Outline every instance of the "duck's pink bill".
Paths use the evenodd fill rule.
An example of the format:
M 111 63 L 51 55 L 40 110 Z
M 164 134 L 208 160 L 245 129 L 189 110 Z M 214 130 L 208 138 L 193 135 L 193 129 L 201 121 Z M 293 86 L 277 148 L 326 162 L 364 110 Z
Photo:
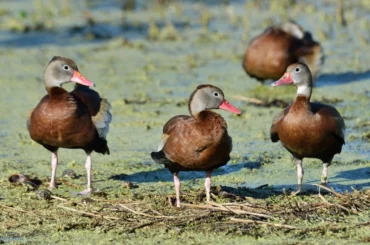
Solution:
M 271 86 L 277 86 L 289 84 L 293 83 L 293 81 L 289 73 L 287 71 L 278 81 L 274 82 Z
M 230 103 L 226 100 L 225 99 L 219 107 L 221 109 L 229 111 L 233 113 L 240 114 L 241 114 L 241 111 L 235 107 Z
M 91 87 L 96 85 L 91 81 L 84 77 L 80 72 L 76 71 L 74 71 L 73 78 L 72 76 L 71 81 L 76 83 L 90 87 Z

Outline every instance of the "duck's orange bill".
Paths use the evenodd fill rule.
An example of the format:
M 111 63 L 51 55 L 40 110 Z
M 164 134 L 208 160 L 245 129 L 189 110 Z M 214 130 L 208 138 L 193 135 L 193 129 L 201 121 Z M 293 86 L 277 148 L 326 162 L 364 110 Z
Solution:
M 84 85 L 90 87 L 95 86 L 95 84 L 91 81 L 84 77 L 80 72 L 76 71 L 74 71 L 73 76 L 71 79 L 71 81 L 76 83 Z
M 293 83 L 293 81 L 289 73 L 287 71 L 279 80 L 274 82 L 271 86 L 276 86 L 289 84 Z
M 223 101 L 219 107 L 219 109 L 221 109 L 229 111 L 233 113 L 240 114 L 241 114 L 241 111 L 235 107 L 229 102 L 227 100 L 223 100 Z

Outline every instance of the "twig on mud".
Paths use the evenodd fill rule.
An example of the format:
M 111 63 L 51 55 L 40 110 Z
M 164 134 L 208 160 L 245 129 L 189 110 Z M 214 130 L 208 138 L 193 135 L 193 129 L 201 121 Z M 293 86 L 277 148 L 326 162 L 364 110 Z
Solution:
M 137 211 L 134 210 L 128 207 L 123 204 L 119 204 L 119 206 L 126 210 L 138 215 L 144 216 L 152 218 L 158 218 L 173 219 L 180 218 L 182 217 L 168 216 L 161 215 L 155 216 L 156 215 L 151 215 Z
M 251 212 L 243 210 L 239 210 L 228 208 L 222 205 L 223 204 L 219 204 L 212 202 L 210 202 L 210 204 L 221 208 L 227 211 L 227 210 L 236 214 L 246 214 L 255 216 L 260 217 L 271 219 L 273 219 L 273 216 L 265 214 L 253 212 Z
M 329 192 L 333 194 L 338 197 L 343 198 L 347 197 L 346 196 L 334 191 L 334 190 L 325 186 L 318 184 L 313 184 L 313 185 L 328 191 Z
M 134 227 L 133 227 L 126 232 L 130 233 L 134 232 L 138 229 L 140 229 L 144 227 L 149 226 L 157 222 L 155 221 L 152 221 L 138 225 Z
M 18 209 L 4 205 L 1 205 L 0 203 L 0 207 L 5 208 L 3 209 L 8 209 L 8 210 L 20 212 L 24 213 L 28 213 L 30 211 L 26 211 L 24 210 Z
M 123 203 L 132 205 L 136 205 L 145 204 L 145 202 L 143 201 L 139 201 L 135 200 L 137 201 L 131 200 L 127 201 L 121 200 L 99 200 L 100 202 L 113 203 Z
M 152 215 L 145 213 L 134 210 L 122 204 L 119 204 L 119 206 L 126 210 L 138 215 L 139 215 L 151 218 L 162 219 L 175 219 L 190 218 L 194 218 L 202 217 L 209 214 L 209 212 L 198 215 L 194 215 L 178 216 L 174 216 L 156 215 Z M 156 211 L 152 210 L 150 210 L 154 212 Z
M 334 203 L 331 203 L 324 198 L 324 196 L 323 196 L 319 193 L 318 195 L 324 202 L 330 206 L 333 206 L 338 207 L 346 211 L 347 213 L 351 213 L 351 211 L 342 205 Z
M 266 214 L 252 212 L 244 211 L 246 210 L 235 209 L 231 209 L 233 208 L 223 206 L 223 205 L 212 202 L 208 202 L 210 203 L 208 205 L 204 205 L 186 204 L 182 204 L 182 206 L 189 207 L 189 208 L 208 209 L 214 211 L 224 211 L 233 213 L 238 215 L 243 214 L 251 215 L 254 216 L 261 217 L 269 219 L 273 219 L 274 217 L 270 215 Z
M 52 195 L 50 196 L 53 200 L 54 199 L 66 202 L 69 200 L 67 199 Z
M 0 204 L 0 207 L 6 209 L 10 211 L 25 213 L 29 213 L 37 216 L 39 215 L 35 213 L 36 212 L 24 210 L 22 209 L 14 208 L 9 206 L 3 205 Z
M 122 219 L 118 217 L 106 216 L 102 215 L 98 215 L 93 213 L 82 211 L 72 208 L 63 206 L 61 206 L 63 205 L 59 205 L 56 207 L 62 208 L 66 210 L 72 211 L 75 212 L 86 215 L 86 216 L 102 218 L 108 220 L 119 220 Z
M 301 229 L 301 228 L 293 226 L 276 223 L 273 223 L 261 221 L 257 221 L 248 219 L 241 219 L 232 217 L 231 216 L 230 221 L 238 222 L 239 223 L 243 223 L 260 224 L 270 226 L 278 227 L 282 228 L 293 229 Z
M 243 101 L 252 103 L 258 105 L 262 105 L 266 103 L 262 100 L 255 98 L 251 98 L 240 95 L 233 95 L 232 98 Z

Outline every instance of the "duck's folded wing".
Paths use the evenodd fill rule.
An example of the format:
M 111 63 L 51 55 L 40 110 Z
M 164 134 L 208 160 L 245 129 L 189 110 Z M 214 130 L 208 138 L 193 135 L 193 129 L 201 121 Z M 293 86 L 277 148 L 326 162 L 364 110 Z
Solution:
M 270 130 L 270 138 L 272 142 L 275 142 L 279 141 L 279 134 L 278 136 L 279 125 L 281 121 L 288 112 L 290 107 L 289 105 L 287 108 L 286 108 L 275 116 L 272 121 L 271 129 Z
M 109 131 L 109 125 L 112 119 L 112 115 L 110 111 L 111 107 L 110 103 L 105 98 L 101 98 L 99 94 L 95 91 L 85 86 L 76 86 L 75 90 L 71 93 L 75 96 L 80 99 L 82 103 L 84 103 L 90 114 L 93 122 L 98 132 L 100 138 L 106 138 Z
M 333 107 L 328 105 L 324 105 L 316 103 L 312 103 L 312 107 L 313 111 L 320 115 L 325 115 L 324 117 L 330 119 L 325 121 L 328 125 L 328 127 L 331 131 L 336 139 L 343 144 L 345 144 L 345 132 L 346 128 L 345 123 L 342 117 L 338 111 Z
M 158 151 L 161 151 L 166 143 L 167 140 L 172 131 L 180 124 L 184 121 L 191 117 L 190 116 L 184 115 L 179 115 L 172 118 L 165 124 L 163 128 L 163 132 L 160 143 L 158 147 Z

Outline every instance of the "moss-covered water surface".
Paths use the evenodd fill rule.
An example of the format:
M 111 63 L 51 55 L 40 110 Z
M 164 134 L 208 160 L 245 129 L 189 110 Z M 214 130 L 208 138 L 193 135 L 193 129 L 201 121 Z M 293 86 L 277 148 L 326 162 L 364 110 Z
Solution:
M 161 5 L 156 2 L 136 1 L 135 10 L 121 10 L 119 2 L 85 1 L 1 1 L 0 6 L 0 81 L 1 87 L 0 106 L 0 242 L 41 244 L 45 243 L 150 244 L 171 244 L 178 242 L 189 244 L 242 244 L 259 242 L 266 244 L 316 244 L 365 243 L 370 240 L 368 203 L 366 190 L 369 186 L 370 168 L 369 80 L 370 7 L 367 1 L 344 2 L 346 26 L 343 26 L 337 1 L 305 1 L 293 3 L 293 1 L 232 1 L 223 3 L 182 1 Z M 295 88 L 275 88 L 259 84 L 245 74 L 241 66 L 241 58 L 249 40 L 270 24 L 294 18 L 312 33 L 324 47 L 326 58 L 321 77 L 317 81 L 312 100 L 334 105 L 344 117 L 347 127 L 346 145 L 329 168 L 329 184 L 336 192 L 348 195 L 347 199 L 333 194 L 320 196 L 316 184 L 320 181 L 321 163 L 317 160 L 304 160 L 304 194 L 291 199 L 282 192 L 296 188 L 296 171 L 289 154 L 281 145 L 270 143 L 269 133 L 272 117 L 282 109 L 275 105 L 288 103 L 294 98 Z M 27 116 L 46 92 L 42 83 L 44 67 L 55 54 L 73 58 L 82 73 L 97 84 L 96 90 L 111 102 L 114 117 L 108 138 L 111 156 L 93 155 L 93 185 L 99 191 L 90 197 L 80 197 L 75 194 L 84 189 L 86 181 L 85 154 L 82 150 L 59 150 L 60 162 L 57 172 L 59 188 L 53 192 L 50 200 L 39 200 L 32 184 L 14 185 L 7 180 L 10 175 L 18 173 L 26 174 L 43 182 L 39 189 L 47 188 L 50 175 L 50 153 L 29 138 L 25 123 Z M 157 148 L 163 124 L 175 114 L 187 114 L 187 101 L 191 92 L 201 83 L 210 83 L 223 89 L 227 99 L 242 110 L 243 114 L 239 116 L 220 111 L 228 123 L 234 146 L 229 164 L 215 171 L 213 177 L 213 200 L 220 205 L 235 202 L 248 206 L 230 208 L 233 212 L 215 204 L 204 207 L 204 173 L 181 173 L 183 203 L 198 205 L 176 209 L 169 204 L 174 193 L 171 173 L 151 160 L 149 153 Z M 259 106 L 239 100 L 240 96 L 261 99 L 271 106 Z M 62 178 L 62 171 L 72 169 L 78 174 L 76 179 Z M 272 217 L 263 217 L 240 213 L 239 209 L 253 213 L 264 213 Z M 243 223 L 234 219 L 254 220 L 259 222 Z M 351 194 L 355 188 L 364 192 Z

